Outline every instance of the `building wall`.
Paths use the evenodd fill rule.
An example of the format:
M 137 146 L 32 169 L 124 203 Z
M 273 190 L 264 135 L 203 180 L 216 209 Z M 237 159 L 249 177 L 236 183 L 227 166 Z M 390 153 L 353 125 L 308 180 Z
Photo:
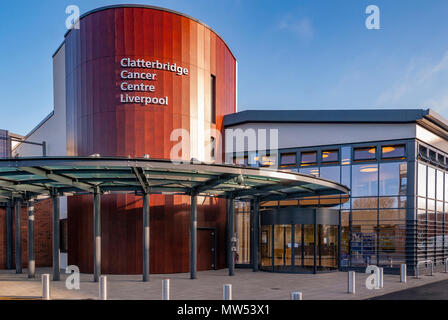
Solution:
M 259 129 L 272 130 L 278 130 L 278 148 L 282 149 L 324 145 L 341 144 L 356 143 L 373 141 L 392 140 L 416 138 L 416 123 L 402 124 L 374 124 L 352 123 L 324 123 L 322 124 L 308 123 L 247 123 L 236 126 L 226 128 L 229 129 L 242 129 L 245 133 L 249 129 L 254 129 L 257 133 Z M 256 151 L 257 146 L 253 147 L 249 144 L 239 145 L 234 142 L 234 152 L 251 151 Z M 226 153 L 232 150 L 228 150 L 228 140 L 226 143 Z
M 179 14 L 153 8 L 133 7 L 115 7 L 91 13 L 80 20 L 80 30 L 72 30 L 66 36 L 67 154 L 77 156 L 97 154 L 108 156 L 143 157 L 146 153 L 152 158 L 171 159 L 171 149 L 179 143 L 177 135 L 171 140 L 173 130 L 182 129 L 190 135 L 181 155 L 176 154 L 174 158 L 188 161 L 192 158 L 204 161 L 211 161 L 210 154 L 206 149 L 212 135 L 209 130 L 223 131 L 223 115 L 235 112 L 236 97 L 236 60 L 226 45 L 216 33 L 194 20 Z M 130 195 L 109 195 L 102 198 L 102 272 L 107 273 L 141 273 L 142 223 L 142 211 L 141 198 Z M 189 271 L 189 198 L 184 196 L 151 196 L 151 273 L 184 272 Z M 92 196 L 68 198 L 68 263 L 78 265 L 83 272 L 93 271 L 92 226 Z M 189 69 L 188 75 L 179 76 L 172 72 L 154 69 L 126 68 L 130 71 L 155 73 L 157 81 L 128 81 L 137 84 L 141 82 L 155 85 L 155 93 L 127 93 L 132 96 L 167 97 L 169 102 L 167 106 L 121 103 L 121 87 L 121 60 L 126 57 L 175 64 Z M 215 227 L 220 238 L 218 248 L 218 267 L 224 267 L 225 201 L 221 200 L 208 200 L 198 208 L 199 214 L 198 226 Z M 211 122 L 211 75 L 216 76 L 216 125 Z M 219 134 L 216 138 L 217 146 L 222 142 Z M 199 260 L 202 253 L 198 252 Z
M 51 237 L 52 223 L 51 215 L 47 214 L 51 211 L 51 200 L 45 200 L 35 204 L 35 228 L 34 232 L 35 254 L 36 267 L 50 267 L 52 264 L 52 241 Z M 21 225 L 22 253 L 22 267 L 27 269 L 28 261 L 28 222 L 27 207 L 22 205 L 21 216 Z M 0 269 L 6 269 L 6 209 L 0 207 L 0 229 L 1 233 L 0 242 Z M 15 256 L 16 252 L 15 247 L 15 225 L 13 222 L 13 268 L 15 268 Z

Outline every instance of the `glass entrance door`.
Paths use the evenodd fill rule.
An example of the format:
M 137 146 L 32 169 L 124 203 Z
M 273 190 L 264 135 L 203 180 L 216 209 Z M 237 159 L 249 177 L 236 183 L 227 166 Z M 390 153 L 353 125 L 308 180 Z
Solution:
M 286 267 L 291 267 L 291 255 L 292 251 L 291 234 L 291 225 L 275 225 L 274 228 L 274 269 L 280 271 Z

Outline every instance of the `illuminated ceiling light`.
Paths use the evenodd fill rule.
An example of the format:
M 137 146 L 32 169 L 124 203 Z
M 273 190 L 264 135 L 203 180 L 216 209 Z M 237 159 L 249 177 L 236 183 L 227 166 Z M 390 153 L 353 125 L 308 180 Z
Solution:
M 360 172 L 370 173 L 373 172 L 377 172 L 378 170 L 379 169 L 375 166 L 363 166 L 362 168 L 361 166 Z
M 375 154 L 376 152 L 376 148 L 370 148 L 368 152 L 372 154 Z
M 329 153 L 327 152 L 323 152 L 322 158 L 328 158 L 329 157 Z
M 389 146 L 387 147 L 383 147 L 382 150 L 383 153 L 389 153 L 395 150 L 395 147 Z

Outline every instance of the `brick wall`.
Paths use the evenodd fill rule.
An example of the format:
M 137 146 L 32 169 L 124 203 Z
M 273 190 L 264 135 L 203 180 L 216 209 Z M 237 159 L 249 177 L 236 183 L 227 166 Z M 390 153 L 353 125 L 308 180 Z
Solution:
M 48 267 L 52 265 L 52 205 L 51 200 L 45 200 L 35 204 L 35 226 L 34 230 L 35 252 L 36 267 Z M 26 206 L 23 205 L 21 215 L 21 231 L 20 229 L 22 240 L 22 267 L 27 268 L 28 252 L 28 223 L 27 210 Z M 0 269 L 6 269 L 6 208 L 0 208 L 0 230 L 1 234 L 0 239 Z M 15 269 L 15 224 L 13 227 L 14 236 L 13 261 L 13 266 Z

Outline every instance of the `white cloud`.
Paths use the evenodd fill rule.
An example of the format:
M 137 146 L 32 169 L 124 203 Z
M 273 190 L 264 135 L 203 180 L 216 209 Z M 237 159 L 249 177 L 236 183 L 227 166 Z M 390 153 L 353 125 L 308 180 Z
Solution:
M 299 19 L 295 18 L 291 15 L 285 15 L 281 21 L 278 26 L 278 29 L 288 31 L 293 33 L 297 36 L 301 38 L 312 38 L 314 34 L 314 29 L 311 20 L 307 18 L 301 18 Z
M 440 59 L 431 63 L 425 62 L 421 60 L 412 59 L 402 77 L 389 89 L 380 94 L 377 100 L 378 105 L 392 105 L 397 104 L 410 106 L 429 107 L 433 108 L 439 112 L 445 111 L 448 112 L 448 95 L 447 91 L 448 79 L 448 50 Z

